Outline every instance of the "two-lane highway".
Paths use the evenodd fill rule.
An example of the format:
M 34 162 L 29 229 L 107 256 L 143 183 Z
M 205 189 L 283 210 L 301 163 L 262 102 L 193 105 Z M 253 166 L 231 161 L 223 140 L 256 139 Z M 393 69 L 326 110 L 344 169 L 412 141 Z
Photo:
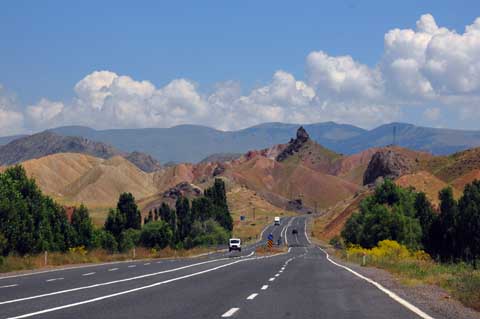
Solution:
M 0 279 L 0 303 L 0 318 L 165 318 L 374 318 L 414 318 L 420 316 L 427 318 L 424 313 L 413 311 L 363 279 L 329 261 L 323 251 L 309 243 L 306 231 L 306 217 L 284 218 L 280 226 L 269 225 L 263 233 L 262 240 L 243 249 L 242 254 L 222 252 L 189 259 L 155 260 L 104 264 Z M 290 246 L 289 251 L 279 255 L 266 257 L 253 254 L 257 246 L 265 244 L 265 240 L 269 234 L 273 235 L 275 244 L 279 237 Z

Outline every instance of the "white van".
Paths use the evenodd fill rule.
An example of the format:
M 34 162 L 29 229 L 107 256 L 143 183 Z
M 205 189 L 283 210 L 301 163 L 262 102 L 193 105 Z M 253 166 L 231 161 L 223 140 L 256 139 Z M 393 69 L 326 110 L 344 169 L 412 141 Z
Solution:
M 274 218 L 274 225 L 278 226 L 279 224 L 280 226 L 280 217 L 276 216 Z
M 231 238 L 229 241 L 229 252 L 231 252 L 233 250 L 237 250 L 241 252 L 241 239 L 237 238 Z

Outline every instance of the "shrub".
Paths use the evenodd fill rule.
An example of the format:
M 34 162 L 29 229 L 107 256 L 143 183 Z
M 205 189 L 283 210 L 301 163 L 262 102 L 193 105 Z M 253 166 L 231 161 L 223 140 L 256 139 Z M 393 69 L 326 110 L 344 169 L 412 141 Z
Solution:
M 144 226 L 141 232 L 140 237 L 140 241 L 143 246 L 151 248 L 159 248 L 161 249 L 166 247 L 172 242 L 173 236 L 172 229 L 171 231 L 170 226 L 163 221 L 157 221 L 155 222 L 151 222 Z
M 130 229 L 123 231 L 120 236 L 119 249 L 121 251 L 127 251 L 132 249 L 140 243 L 140 239 L 141 231 L 139 230 L 133 229 Z

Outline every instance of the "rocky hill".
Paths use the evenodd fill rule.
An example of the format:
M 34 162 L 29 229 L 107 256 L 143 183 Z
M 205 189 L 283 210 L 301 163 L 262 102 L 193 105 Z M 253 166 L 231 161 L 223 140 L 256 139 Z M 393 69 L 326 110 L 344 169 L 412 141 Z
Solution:
M 126 159 L 132 163 L 145 172 L 149 172 L 148 173 L 156 171 L 161 169 L 162 167 L 159 161 L 158 161 L 151 156 L 147 154 L 135 151 L 125 156 Z
M 0 165 L 11 165 L 38 158 L 54 154 L 65 153 L 77 153 L 89 155 L 98 158 L 106 159 L 121 155 L 141 169 L 147 172 L 151 172 L 161 168 L 160 163 L 148 154 L 138 152 L 126 153 L 117 149 L 110 145 L 100 142 L 90 140 L 83 137 L 67 136 L 63 136 L 50 131 L 46 131 L 36 134 L 22 137 L 0 147 Z

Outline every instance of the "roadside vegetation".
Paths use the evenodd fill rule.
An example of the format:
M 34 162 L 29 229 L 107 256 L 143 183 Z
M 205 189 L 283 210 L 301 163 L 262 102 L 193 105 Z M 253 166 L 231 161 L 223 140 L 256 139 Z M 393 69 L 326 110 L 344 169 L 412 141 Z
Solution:
M 94 226 L 87 207 L 83 205 L 74 209 L 71 216 L 67 216 L 66 210 L 49 197 L 42 194 L 34 180 L 27 177 L 24 169 L 20 166 L 15 166 L 0 174 L 0 272 L 36 268 L 45 265 L 45 252 L 48 252 L 48 265 L 59 265 L 75 263 L 124 260 L 133 258 L 169 257 L 177 255 L 184 256 L 203 252 L 208 249 L 198 247 L 216 246 L 227 243 L 233 228 L 233 222 L 228 208 L 224 182 L 217 178 L 213 186 L 205 190 L 204 196 L 194 199 L 192 203 L 185 197 L 178 198 L 174 210 L 165 204 L 151 212 L 142 224 L 140 212 L 132 194 L 124 193 L 120 195 L 116 209 L 111 209 L 103 227 L 99 228 Z
M 445 289 L 453 296 L 469 307 L 480 310 L 480 229 L 480 180 L 465 186 L 464 194 L 457 202 L 454 198 L 451 188 L 443 189 L 439 194 L 439 210 L 434 209 L 423 193 L 418 193 L 411 189 L 403 189 L 387 179 L 383 184 L 377 187 L 374 194 L 361 201 L 359 212 L 353 214 L 346 223 L 340 237 L 335 237 L 329 242 L 340 250 L 340 255 L 347 260 L 388 270 L 397 275 L 406 283 L 411 284 L 420 283 L 435 284 Z

